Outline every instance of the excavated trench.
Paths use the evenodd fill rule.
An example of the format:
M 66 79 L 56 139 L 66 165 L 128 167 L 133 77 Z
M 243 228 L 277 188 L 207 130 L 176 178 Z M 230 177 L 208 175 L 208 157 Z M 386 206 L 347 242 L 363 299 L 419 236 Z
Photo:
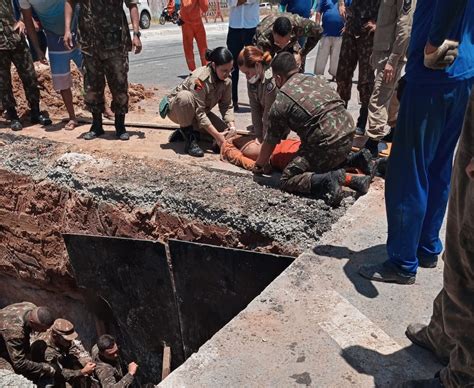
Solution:
M 278 190 L 260 185 L 247 176 L 237 176 L 171 161 L 139 159 L 124 155 L 84 152 L 76 146 L 21 136 L 0 133 L 0 306 L 24 300 L 52 307 L 58 314 L 73 321 L 86 347 L 90 348 L 99 333 L 110 332 L 117 336 L 127 360 L 138 360 L 141 382 L 160 382 L 164 345 L 171 348 L 171 368 L 177 367 L 237 314 L 285 269 L 301 251 L 309 247 L 345 212 L 346 205 L 333 210 L 320 201 L 282 193 Z

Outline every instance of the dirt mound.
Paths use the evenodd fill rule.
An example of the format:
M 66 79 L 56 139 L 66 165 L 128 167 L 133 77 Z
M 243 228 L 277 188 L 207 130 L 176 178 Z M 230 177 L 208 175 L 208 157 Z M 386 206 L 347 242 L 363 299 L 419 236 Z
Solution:
M 51 73 L 49 67 L 41 64 L 35 64 L 41 95 L 41 108 L 48 111 L 50 116 L 63 116 L 67 114 L 60 93 L 54 90 L 52 80 Z M 154 98 L 154 90 L 145 88 L 142 84 L 129 83 L 129 111 L 136 111 L 144 109 L 139 105 L 142 100 Z M 84 94 L 83 77 L 79 70 L 73 65 L 72 70 L 73 85 L 72 89 L 74 106 L 76 107 L 76 113 L 81 114 L 80 110 L 86 111 L 84 100 Z M 28 109 L 28 103 L 25 97 L 22 83 L 17 73 L 15 68 L 12 67 L 12 80 L 15 98 L 16 98 L 18 109 L 20 115 L 24 114 Z M 106 101 L 109 106 L 112 99 L 110 91 L 106 86 Z

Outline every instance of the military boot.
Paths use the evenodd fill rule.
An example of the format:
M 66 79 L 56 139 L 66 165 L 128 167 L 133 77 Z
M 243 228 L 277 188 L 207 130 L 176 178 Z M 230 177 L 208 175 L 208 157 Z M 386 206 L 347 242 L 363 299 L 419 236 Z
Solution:
M 370 152 L 373 158 L 377 158 L 379 155 L 378 144 L 379 146 L 379 141 L 373 139 L 369 137 L 364 147 L 366 149 Z
M 84 135 L 84 139 L 87 140 L 91 140 L 96 138 L 104 134 L 103 126 L 102 115 L 101 113 L 93 113 L 93 122 L 91 127 L 89 131 Z
M 52 122 L 49 117 L 46 116 L 41 113 L 40 110 L 39 104 L 36 105 L 31 107 L 30 118 L 31 125 L 32 124 L 39 124 L 43 126 L 47 126 L 52 124 Z
M 345 180 L 345 172 L 342 168 L 338 170 L 322 174 L 318 174 L 314 173 L 311 178 L 311 194 L 313 194 L 315 198 L 319 199 L 323 199 L 328 205 L 333 206 L 338 206 L 343 198 L 342 190 L 342 186 Z
M 14 131 L 18 131 L 22 130 L 22 125 L 19 118 L 15 107 L 7 109 L 7 119 L 10 120 L 10 128 Z
M 188 126 L 190 127 L 185 127 L 181 128 L 181 131 L 184 137 L 185 141 L 185 149 L 184 147 L 185 152 L 194 157 L 201 157 L 205 156 L 203 151 L 200 147 L 197 142 L 197 138 L 195 134 L 192 126 Z
M 359 151 L 350 154 L 346 161 L 346 166 L 349 167 L 355 168 L 361 171 L 363 174 L 372 176 L 374 173 L 375 163 L 373 162 L 371 153 L 366 149 L 364 148 Z
M 175 129 L 170 135 L 168 139 L 168 142 L 171 143 L 180 141 L 184 141 L 184 137 L 180 129 Z
M 363 175 L 358 175 L 346 174 L 345 186 L 346 186 L 355 191 L 359 194 L 361 195 L 365 195 L 368 191 L 370 186 L 371 177 L 366 175 L 362 176 Z
M 115 122 L 116 136 L 121 140 L 129 140 L 129 135 L 126 130 L 125 123 L 125 114 L 115 114 Z
M 356 134 L 360 135 L 364 135 L 368 117 L 368 108 L 366 107 L 361 107 L 359 113 L 359 115 L 356 126 Z

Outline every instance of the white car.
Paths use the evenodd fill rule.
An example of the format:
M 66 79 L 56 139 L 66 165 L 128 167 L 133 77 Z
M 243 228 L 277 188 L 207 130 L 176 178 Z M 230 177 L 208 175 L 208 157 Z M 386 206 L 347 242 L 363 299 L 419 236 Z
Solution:
M 150 27 L 151 23 L 151 11 L 149 5 L 148 0 L 139 0 L 138 8 L 140 21 L 140 28 L 143 29 L 147 29 Z M 126 14 L 127 20 L 130 25 L 131 22 L 129 9 L 124 3 L 124 10 Z

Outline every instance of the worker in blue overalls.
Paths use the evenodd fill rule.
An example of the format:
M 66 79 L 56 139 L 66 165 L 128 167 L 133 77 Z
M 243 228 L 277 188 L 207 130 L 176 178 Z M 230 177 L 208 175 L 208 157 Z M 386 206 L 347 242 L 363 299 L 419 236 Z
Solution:
M 404 284 L 414 284 L 418 266 L 434 268 L 443 249 L 439 234 L 445 213 L 449 191 L 454 149 L 459 137 L 467 104 L 474 79 L 474 0 L 418 0 L 415 13 L 406 69 L 406 85 L 403 93 L 394 142 L 388 164 L 385 192 L 388 227 L 387 249 L 389 260 L 381 264 L 362 266 L 359 271 L 361 275 L 372 280 Z M 411 0 L 406 0 L 404 7 L 410 6 Z

